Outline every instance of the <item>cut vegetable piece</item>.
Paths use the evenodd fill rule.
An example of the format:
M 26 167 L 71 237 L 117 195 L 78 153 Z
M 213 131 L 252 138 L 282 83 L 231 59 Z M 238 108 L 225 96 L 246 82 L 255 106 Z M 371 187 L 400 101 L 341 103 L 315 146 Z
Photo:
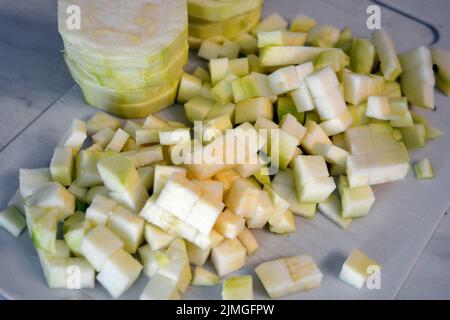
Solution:
M 382 77 L 373 75 L 362 75 L 346 70 L 343 71 L 342 81 L 344 85 L 344 96 L 346 101 L 354 105 L 358 105 L 366 101 L 369 96 L 374 96 L 381 95 L 383 91 L 385 85 L 385 81 Z
M 252 35 L 248 33 L 243 33 L 232 40 L 239 45 L 241 54 L 247 55 L 252 54 L 256 54 L 258 51 L 257 43 L 257 39 Z
M 229 103 L 228 105 L 222 106 L 218 104 L 214 105 L 208 112 L 205 119 L 213 119 L 222 116 L 228 116 L 231 122 L 234 122 L 234 116 L 235 106 L 233 103 Z
M 156 275 L 152 276 L 144 289 L 139 299 L 142 300 L 179 300 L 180 296 L 177 287 L 177 283 L 173 280 L 158 274 L 154 274 Z
M 272 165 L 277 165 L 283 170 L 287 168 L 291 160 L 292 160 L 298 144 L 298 138 L 283 130 L 277 131 L 271 131 L 271 141 L 270 156 Z
M 97 112 L 94 116 L 89 119 L 86 124 L 87 128 L 87 133 L 90 135 L 94 135 L 100 131 L 104 129 L 108 128 L 113 131 L 117 130 L 120 126 L 121 124 L 120 120 L 106 113 L 102 112 Z
M 190 213 L 194 205 L 200 197 L 200 192 L 196 186 L 187 179 L 180 175 L 172 175 L 167 181 L 157 199 L 156 204 L 162 208 L 168 211 L 175 216 L 181 219 L 186 219 Z
M 296 227 L 295 218 L 291 210 L 286 210 L 281 219 L 275 224 L 271 224 L 269 230 L 273 233 L 280 234 L 284 234 L 291 233 L 296 231 Z
M 39 258 L 47 284 L 51 288 L 77 289 L 90 288 L 95 288 L 95 272 L 94 270 L 85 259 L 79 258 L 69 258 L 69 251 L 63 240 L 58 240 L 56 243 L 56 251 L 53 253 L 48 253 L 38 249 L 38 254 Z M 79 278 L 74 281 L 74 278 L 70 279 L 70 275 L 74 272 L 79 272 Z
M 435 81 L 432 68 L 433 68 L 430 49 L 423 46 L 400 55 L 399 58 L 404 72 L 402 74 L 400 81 L 403 91 L 409 102 L 421 107 L 434 110 L 435 109 L 434 94 L 434 87 Z
M 297 65 L 314 60 L 318 54 L 327 50 L 341 50 L 339 49 L 319 48 L 315 47 L 295 46 L 278 46 L 274 47 L 268 47 L 260 49 L 260 60 L 261 66 L 265 67 L 276 66 Z
M 309 30 L 308 33 L 307 43 L 314 47 L 329 48 L 334 46 L 338 42 L 340 34 L 340 30 L 335 27 L 328 25 L 316 25 Z
M 227 129 L 231 129 L 233 128 L 233 124 L 232 124 L 229 116 L 227 115 L 224 115 L 206 120 L 203 124 L 204 130 L 203 128 L 203 133 L 202 140 L 208 142 L 212 141 L 217 137 L 225 133 Z M 196 138 L 195 135 L 194 138 Z
M 217 246 L 212 249 L 211 259 L 214 266 L 217 271 L 219 276 L 223 276 L 238 270 L 244 266 L 246 257 L 246 250 L 245 248 L 238 239 L 226 239 Z
M 154 181 L 153 190 L 153 194 L 159 194 L 160 192 L 163 188 L 166 183 L 173 174 L 178 174 L 184 177 L 186 177 L 187 173 L 185 168 L 172 166 L 156 165 L 155 168 Z
M 225 105 L 233 100 L 233 91 L 232 84 L 235 80 L 239 80 L 238 79 L 234 74 L 228 74 L 226 77 L 219 82 L 211 89 L 211 93 L 214 99 L 222 105 Z
M 79 223 L 80 222 L 84 221 L 85 217 L 85 214 L 82 212 L 78 211 L 69 217 L 70 218 L 65 219 L 63 224 L 62 229 L 63 234 L 65 234 L 69 229 L 72 226 Z
M 321 156 L 296 156 L 294 167 L 295 187 L 297 191 L 297 195 L 300 202 L 311 203 L 317 203 L 326 200 L 336 187 L 333 178 L 328 176 L 328 170 L 325 163 L 325 159 Z
M 303 46 L 306 41 L 307 35 L 306 33 L 287 31 L 271 31 L 267 32 L 263 31 L 258 31 L 257 36 L 257 44 L 258 48 L 262 48 L 272 46 Z
M 353 38 L 353 42 L 352 47 L 350 58 L 351 63 L 350 64 L 353 71 L 360 74 L 366 74 L 366 75 L 370 74 L 373 68 L 376 54 L 374 45 L 370 41 L 366 39 L 360 38 Z
M 128 253 L 120 249 L 107 259 L 100 272 L 97 276 L 97 280 L 106 288 L 113 298 L 117 298 L 127 291 L 137 279 L 142 269 L 142 265 Z
M 155 167 L 153 166 L 144 166 L 146 167 L 141 167 L 137 169 L 139 177 L 147 190 L 151 190 L 153 188 L 154 180 L 154 175 Z
M 342 216 L 344 219 L 353 218 L 358 218 L 364 216 L 368 214 L 375 200 L 375 197 L 372 190 L 370 186 L 364 186 L 362 187 L 357 187 L 353 188 L 347 187 L 340 191 L 341 195 L 342 207 Z
M 139 211 L 144 205 L 148 197 L 148 194 L 146 189 L 139 177 L 136 169 L 134 165 L 131 161 L 120 155 L 114 155 L 103 158 L 98 164 L 98 170 L 106 187 L 111 190 L 110 197 L 135 211 Z
M 93 199 L 91 204 L 86 211 L 86 220 L 90 221 L 94 226 L 99 225 L 106 225 L 112 211 L 118 204 L 117 202 L 106 197 L 102 195 L 98 194 Z
M 211 82 L 211 78 L 210 74 L 207 70 L 200 66 L 194 70 L 194 71 L 192 75 L 200 79 L 204 82 Z
M 204 120 L 210 111 L 216 103 L 214 100 L 200 96 L 196 96 L 188 101 L 184 106 L 185 113 L 188 120 L 192 122 L 197 121 Z
M 232 82 L 232 92 L 234 99 L 235 103 L 248 99 L 258 97 L 272 97 L 275 95 L 271 88 L 268 76 L 267 75 L 254 72 L 253 71 L 250 75 L 243 77 Z
M 289 257 L 262 263 L 255 270 L 256 273 L 270 297 L 274 299 L 300 291 L 309 290 L 320 286 L 323 276 L 321 272 L 311 256 L 307 255 L 301 255 L 299 256 Z
M 214 180 L 220 181 L 223 184 L 223 188 L 226 193 L 231 187 L 236 180 L 241 179 L 240 175 L 233 169 L 221 172 L 216 175 L 215 174 Z
M 220 278 L 215 274 L 199 266 L 197 266 L 194 270 L 192 282 L 191 284 L 195 286 L 212 286 L 217 284 L 220 282 Z
M 94 268 L 96 271 L 100 272 L 108 258 L 109 258 L 115 253 L 119 250 L 123 248 L 124 245 L 121 239 L 112 232 L 103 226 L 98 226 L 88 232 L 83 239 L 81 245 L 81 251 L 83 255 Z
M 186 143 L 190 141 L 191 139 L 190 133 L 190 129 L 188 128 L 175 128 L 177 129 L 169 130 L 159 131 L 159 141 L 161 145 L 176 145 Z M 157 161 L 161 161 L 163 159 L 161 159 Z
M 234 181 L 225 199 L 225 205 L 235 214 L 242 217 L 252 217 L 256 210 L 258 199 L 260 194 L 260 190 L 259 190 L 252 185 L 247 180 L 239 179 Z
M 317 70 L 323 68 L 328 67 L 332 68 L 334 72 L 339 72 L 349 65 L 350 61 L 348 56 L 341 50 L 329 50 L 320 53 L 314 60 L 314 68 Z
M 189 264 L 188 255 L 186 249 L 185 242 L 181 239 L 176 239 L 170 245 L 166 252 L 167 257 L 170 259 L 170 262 L 161 267 L 157 270 L 157 274 L 159 274 L 169 278 L 177 282 L 177 286 L 180 291 L 183 292 L 186 290 L 190 283 L 192 278 L 191 270 Z
M 300 81 L 297 75 L 297 70 L 294 66 L 290 66 L 279 69 L 271 74 L 270 74 L 268 78 L 273 92 L 277 95 L 281 95 L 299 88 L 300 86 Z
M 245 228 L 239 233 L 238 237 L 239 241 L 243 244 L 246 249 L 247 253 L 247 255 L 251 255 L 255 253 L 258 249 L 259 245 L 257 241 L 249 229 Z
M 221 57 L 225 57 L 230 59 L 234 59 L 238 58 L 240 49 L 239 45 L 234 42 L 230 41 L 228 39 L 224 41 L 222 45 L 222 49 L 220 55 Z
M 105 151 L 111 151 L 118 152 L 122 151 L 123 148 L 130 136 L 128 133 L 123 130 L 124 129 L 119 128 L 115 133 L 114 135 L 107 146 L 106 145 Z
M 90 188 L 86 194 L 86 195 L 83 200 L 88 204 L 91 204 L 96 195 L 101 195 L 106 196 L 109 194 L 109 190 L 104 186 L 94 186 Z
M 376 49 L 380 62 L 380 68 L 383 74 L 384 78 L 388 81 L 395 81 L 402 72 L 402 68 L 399 61 L 394 43 L 385 30 L 381 29 L 382 30 L 377 30 L 372 33 L 372 41 Z
M 110 216 L 107 223 L 107 227 L 119 237 L 123 241 L 124 245 L 124 250 L 132 254 L 136 253 L 138 248 L 144 239 L 144 220 L 140 217 L 136 215 L 126 208 L 119 205 L 114 208 L 111 212 Z
M 145 246 L 140 247 L 138 251 L 139 251 L 140 260 L 143 265 L 143 270 L 144 274 L 148 277 L 153 277 L 156 273 L 160 267 L 163 267 L 168 264 L 170 260 L 165 253 L 160 250 L 152 251 L 148 245 L 143 245 Z
M 366 114 L 366 116 L 376 119 L 383 120 L 400 120 L 400 115 L 395 113 L 394 110 L 391 109 L 389 100 L 387 97 L 383 97 L 369 96 L 368 99 Z
M 51 173 L 49 168 L 40 168 L 38 169 L 20 169 L 19 172 L 20 191 L 22 198 L 26 199 L 25 198 L 32 195 L 36 191 L 40 188 L 46 183 L 51 181 Z
M 144 230 L 144 236 L 146 241 L 152 250 L 155 251 L 168 247 L 175 238 L 175 236 L 150 223 L 146 223 Z
M 202 42 L 198 52 L 198 56 L 207 60 L 215 59 L 218 58 L 222 50 L 222 47 L 218 44 L 214 42 L 207 40 L 206 40 Z M 194 86 L 198 87 L 198 83 Z
M 414 172 L 417 179 L 434 179 L 435 177 L 434 171 L 430 161 L 426 158 L 414 164 Z
M 197 266 L 203 266 L 206 262 L 209 257 L 211 250 L 211 248 L 207 248 L 203 249 L 187 241 L 186 246 L 190 264 L 191 263 Z
M 308 153 L 313 153 L 316 144 L 330 144 L 332 143 L 328 136 L 323 130 L 316 122 L 305 119 L 305 123 L 307 130 L 307 132 L 304 137 L 301 143 L 301 147 Z
M 263 228 L 271 217 L 273 210 L 273 206 L 271 198 L 268 192 L 262 191 L 260 194 L 259 200 L 254 214 L 251 218 L 247 218 L 246 223 L 247 221 L 247 227 L 252 229 L 259 228 Z
M 84 142 L 87 137 L 87 132 L 86 123 L 77 119 L 74 119 L 71 124 L 68 131 L 62 136 L 64 137 L 60 140 L 59 147 L 68 147 L 72 148 L 74 155 L 76 155 L 82 147 Z
M 186 222 L 197 229 L 201 234 L 205 235 L 209 235 L 219 215 L 222 211 L 224 207 L 223 201 L 215 201 L 203 193 L 201 198 L 199 198 L 192 208 L 192 209 L 187 218 L 186 217 Z
M 442 93 L 450 97 L 450 81 L 444 81 L 439 74 L 436 74 L 436 84 L 438 88 L 442 91 Z
M 417 112 L 411 111 L 411 115 L 413 119 L 413 121 L 419 124 L 423 124 L 425 126 L 426 132 L 426 139 L 435 139 L 443 135 L 444 133 L 439 130 L 438 129 L 431 126 L 427 118 L 420 115 Z
M 450 82 L 450 62 L 449 64 L 450 56 L 450 51 L 448 50 L 440 49 L 436 48 L 432 48 L 431 51 L 433 63 L 437 68 L 437 74 L 441 81 L 444 82 Z
M 74 174 L 74 164 L 73 153 L 72 148 L 68 147 L 64 148 L 55 148 L 55 150 L 51 162 L 50 166 L 50 170 L 53 180 L 60 183 L 64 186 L 69 186 L 72 182 Z
M 297 109 L 294 103 L 291 98 L 286 96 L 287 97 L 279 97 L 277 101 L 277 117 L 281 122 L 281 120 L 285 115 L 290 114 L 301 123 L 303 123 L 304 119 L 304 113 L 302 112 L 297 112 Z
M 274 13 L 262 20 L 257 26 L 252 29 L 252 34 L 257 34 L 259 30 L 260 31 L 269 31 L 284 30 L 286 29 L 288 25 L 287 21 L 277 13 Z
M 11 206 L 0 212 L 0 226 L 7 231 L 17 238 L 21 233 L 26 226 L 26 221 L 22 214 L 18 211 L 15 207 Z
M 351 113 L 347 110 L 344 111 L 344 112 L 340 114 L 337 118 L 329 120 L 324 121 L 320 123 L 320 126 L 325 134 L 329 136 L 334 136 L 343 132 L 349 128 L 353 123 L 353 118 Z
M 426 139 L 426 129 L 424 125 L 422 124 L 414 124 L 413 126 L 404 128 L 399 128 L 403 138 L 403 141 L 405 145 L 408 150 L 411 150 L 424 147 Z
M 99 131 L 92 136 L 92 139 L 95 144 L 97 144 L 102 147 L 102 149 L 106 147 L 114 136 L 115 130 L 110 129 L 112 128 L 107 127 Z
M 283 218 L 290 205 L 288 201 L 283 198 L 283 197 L 270 187 L 267 185 L 264 186 L 264 191 L 266 191 L 269 195 L 272 202 L 271 210 L 272 208 L 272 210 L 270 215 L 268 221 L 270 225 L 277 225 Z
M 60 184 L 55 182 L 49 182 L 45 184 L 30 196 L 25 199 L 26 204 L 29 206 L 51 209 L 57 209 L 60 213 L 62 215 L 61 218 L 67 218 L 75 212 L 75 197 L 69 192 Z
M 314 98 L 319 98 L 327 96 L 331 90 L 339 87 L 339 82 L 335 73 L 330 67 L 327 67 L 316 71 L 308 75 L 305 79 L 307 83 L 311 93 Z
M 227 76 L 229 68 L 229 59 L 227 58 L 219 58 L 217 59 L 211 59 L 209 63 L 209 68 L 211 76 L 211 81 L 212 85 L 216 85 L 216 84 Z
M 297 145 L 301 145 L 300 144 L 304 137 L 306 133 L 306 128 L 302 126 L 292 114 L 285 114 L 282 119 L 281 117 L 280 124 L 280 128 L 298 139 L 298 141 Z
M 214 229 L 224 236 L 226 238 L 230 239 L 234 239 L 243 231 L 245 226 L 245 222 L 244 218 L 238 216 L 233 213 L 228 209 L 219 215 L 214 227 Z
M 249 67 L 249 63 L 248 58 L 236 58 L 238 59 L 233 59 L 229 60 L 229 71 L 239 77 L 247 76 L 250 72 Z
M 83 256 L 81 249 L 81 245 L 84 237 L 94 226 L 88 221 L 81 221 L 73 225 L 72 225 L 64 235 L 64 239 L 71 252 L 77 256 Z
M 352 54 L 351 53 L 353 41 L 353 35 L 352 31 L 349 27 L 345 27 L 347 28 L 342 29 L 340 33 L 339 39 L 336 45 L 336 47 L 341 49 L 348 55 Z
M 231 277 L 227 279 L 223 282 L 222 299 L 225 300 L 253 300 L 253 281 L 251 275 L 246 275 L 242 276 L 237 276 Z
M 342 218 L 342 208 L 341 203 L 338 197 L 334 193 L 327 199 L 318 204 L 318 210 L 333 222 L 343 229 L 346 229 L 352 220 L 347 218 Z
M 105 153 L 96 151 L 81 150 L 77 156 L 76 161 L 76 184 L 80 187 L 90 187 L 100 185 L 103 183 L 97 168 L 97 165 L 100 160 L 105 157 Z
M 201 89 L 202 83 L 201 79 L 198 78 L 192 75 L 185 73 L 182 76 L 178 91 L 177 100 L 178 102 L 183 103 L 187 102 L 188 101 L 199 94 Z
M 314 101 L 311 95 L 307 86 L 303 85 L 300 85 L 302 86 L 298 89 L 291 92 L 290 95 L 296 107 L 297 112 L 304 112 L 313 110 L 315 107 Z
M 381 267 L 381 265 L 367 256 L 362 252 L 358 250 L 354 250 L 349 256 L 344 263 L 341 270 L 339 277 L 341 280 L 358 289 L 362 288 L 366 282 L 368 277 L 374 272 Z
M 246 122 L 251 122 L 251 123 L 255 122 L 259 116 L 262 116 L 269 119 L 273 119 L 273 107 L 271 102 L 269 98 L 263 97 L 258 98 L 254 98 L 242 101 L 236 104 L 235 115 L 235 124 L 240 124 Z
M 294 32 L 309 32 L 312 27 L 316 26 L 316 20 L 310 17 L 300 14 L 295 17 L 290 26 L 290 30 Z

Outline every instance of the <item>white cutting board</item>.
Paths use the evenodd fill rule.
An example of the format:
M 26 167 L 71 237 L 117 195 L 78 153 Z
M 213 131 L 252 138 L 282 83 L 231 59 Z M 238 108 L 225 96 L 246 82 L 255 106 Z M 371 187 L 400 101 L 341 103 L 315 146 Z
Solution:
M 261 247 L 255 255 L 250 257 L 246 267 L 235 274 L 253 274 L 255 297 L 259 299 L 268 298 L 253 270 L 261 262 L 286 256 L 308 253 L 313 256 L 324 274 L 324 279 L 321 287 L 312 291 L 290 295 L 287 299 L 390 299 L 394 298 L 436 227 L 445 211 L 450 205 L 450 165 L 450 100 L 437 92 L 436 96 L 438 111 L 425 113 L 433 125 L 449 133 L 437 141 L 429 142 L 423 150 L 411 152 L 412 159 L 417 160 L 427 156 L 433 164 L 438 179 L 430 181 L 418 181 L 411 172 L 405 181 L 374 187 L 377 200 L 369 216 L 353 222 L 345 232 L 319 214 L 312 220 L 297 219 L 297 233 L 286 236 L 277 236 L 262 230 L 255 232 Z M 96 112 L 84 104 L 79 88 L 74 87 L 44 113 L 14 141 L 0 153 L 0 208 L 4 207 L 17 188 L 19 168 L 35 168 L 48 166 L 55 145 L 74 117 L 86 120 Z M 50 290 L 46 286 L 35 251 L 26 231 L 17 240 L 0 229 L 0 295 L 13 299 L 105 299 L 110 297 L 99 284 L 96 289 L 79 291 L 61 290 Z M 275 11 L 290 19 L 300 12 L 315 17 L 322 24 L 328 23 L 341 27 L 350 26 L 358 36 L 366 36 L 370 33 L 366 28 L 366 7 L 373 3 L 368 0 L 272 1 L 266 0 L 265 15 Z M 381 290 L 355 289 L 338 280 L 340 268 L 347 255 L 355 248 L 360 248 L 383 265 L 381 276 Z M 415 21 L 383 8 L 382 13 L 383 25 L 393 37 L 400 51 L 408 50 L 422 44 L 430 44 L 435 36 L 429 28 Z M 187 299 L 220 299 L 221 286 L 208 288 L 190 287 L 183 297 Z M 142 275 L 129 292 L 122 297 L 136 300 L 148 280 Z M 178 120 L 182 119 L 182 107 L 176 106 L 162 112 L 163 117 Z M 199 61 L 192 58 L 187 70 L 192 70 Z

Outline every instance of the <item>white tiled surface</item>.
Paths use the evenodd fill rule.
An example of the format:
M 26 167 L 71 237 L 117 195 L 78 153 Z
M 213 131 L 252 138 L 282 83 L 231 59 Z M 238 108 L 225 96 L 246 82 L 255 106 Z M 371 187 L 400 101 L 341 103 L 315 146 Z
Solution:
M 55 0 L 14 1 L 0 0 L 0 105 L 3 112 L 0 118 L 0 150 L 4 147 L 56 100 L 66 92 L 73 84 L 64 65 L 59 51 L 62 46 L 56 30 L 56 20 L 55 16 L 56 4 Z M 448 215 L 445 215 L 436 231 L 398 294 L 398 298 L 406 299 L 423 298 L 450 298 L 450 221 Z M 450 2 L 443 0 L 426 1 L 422 0 L 396 0 L 390 2 L 392 6 L 431 22 L 439 28 L 441 35 L 440 47 L 450 49 L 450 34 L 443 30 L 450 30 L 448 15 L 450 11 Z M 347 0 L 323 0 L 323 2 L 337 6 L 346 5 Z M 17 174 L 12 172 L 1 172 L 4 176 Z M 277 6 L 281 6 L 283 1 L 277 1 Z M 0 272 L 13 272 L 13 270 L 1 270 Z

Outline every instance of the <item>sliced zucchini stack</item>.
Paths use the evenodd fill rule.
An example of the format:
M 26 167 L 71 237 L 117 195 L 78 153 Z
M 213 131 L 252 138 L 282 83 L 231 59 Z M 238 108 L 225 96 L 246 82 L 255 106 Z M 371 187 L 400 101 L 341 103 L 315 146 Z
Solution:
M 244 33 L 250 32 L 258 23 L 261 15 L 263 0 L 221 1 L 223 0 L 188 0 L 189 24 L 189 35 L 193 42 L 211 38 L 220 39 L 224 38 L 231 39 L 235 38 Z
M 60 0 L 58 6 L 59 31 L 64 43 L 64 57 L 73 78 L 81 88 L 85 99 L 88 104 L 125 118 L 138 118 L 147 116 L 173 104 L 178 86 L 188 54 L 187 33 L 188 24 L 187 13 L 187 4 L 185 0 L 147 0 L 143 1 L 97 0 L 93 1 L 81 0 L 72 1 Z M 82 13 L 80 29 L 73 23 L 76 17 L 67 13 L 72 5 L 77 5 Z

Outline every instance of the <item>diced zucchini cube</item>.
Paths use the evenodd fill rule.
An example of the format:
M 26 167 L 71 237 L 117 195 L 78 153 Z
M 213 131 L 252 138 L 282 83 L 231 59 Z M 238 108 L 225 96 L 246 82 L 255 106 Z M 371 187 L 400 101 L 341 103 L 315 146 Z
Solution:
M 121 239 L 112 232 L 103 226 L 98 226 L 88 232 L 83 239 L 81 245 L 81 251 L 83 255 L 94 268 L 96 271 L 101 271 L 107 259 L 120 249 L 122 249 L 124 245 Z
M 362 252 L 358 250 L 354 250 L 346 260 L 343 265 L 339 277 L 341 280 L 358 289 L 361 289 L 365 284 L 370 273 L 369 267 L 376 267 L 381 268 L 380 264 L 373 260 L 367 256 Z
M 243 276 L 237 276 L 231 277 L 227 279 L 223 282 L 223 286 L 222 295 L 223 300 L 253 300 L 253 281 L 251 275 L 245 275 Z
M 127 291 L 136 280 L 138 277 L 142 269 L 142 265 L 128 253 L 121 249 L 119 249 L 106 260 L 101 270 L 97 276 L 97 279 L 102 285 L 110 293 L 113 298 L 117 298 Z

